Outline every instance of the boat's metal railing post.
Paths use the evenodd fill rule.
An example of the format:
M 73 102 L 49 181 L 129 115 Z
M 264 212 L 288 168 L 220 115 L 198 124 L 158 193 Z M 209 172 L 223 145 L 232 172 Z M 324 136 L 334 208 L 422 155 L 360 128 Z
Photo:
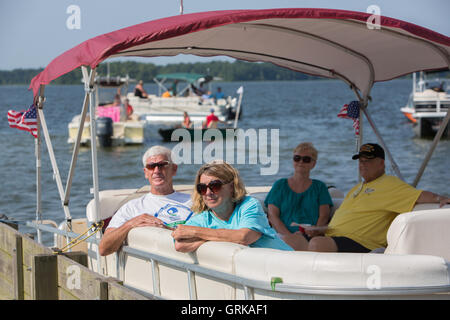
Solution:
M 159 267 L 156 260 L 155 262 L 155 259 L 150 259 L 152 271 L 152 275 L 153 293 L 158 296 L 162 295 L 161 294 L 160 285 L 159 278 L 160 280 Z
M 64 191 L 59 170 L 57 165 L 55 156 L 51 140 L 48 130 L 43 110 L 43 97 L 38 104 L 38 108 L 37 109 L 39 116 L 40 123 L 44 134 L 45 139 L 53 171 L 54 178 L 56 182 L 60 198 L 63 208 L 65 216 L 66 222 L 70 230 L 72 230 L 71 222 L 72 218 L 68 206 L 64 204 Z
M 189 296 L 190 300 L 197 300 L 197 293 L 195 281 L 195 272 L 191 271 L 193 270 L 186 269 L 187 273 L 188 280 Z

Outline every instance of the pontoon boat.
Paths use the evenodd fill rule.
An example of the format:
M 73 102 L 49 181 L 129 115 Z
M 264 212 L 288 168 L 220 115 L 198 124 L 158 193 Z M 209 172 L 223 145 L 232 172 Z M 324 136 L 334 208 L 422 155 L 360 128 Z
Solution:
M 95 120 L 96 118 L 95 134 L 100 145 L 105 146 L 129 145 L 142 144 L 144 141 L 144 135 L 145 121 L 140 120 L 138 116 L 134 115 L 128 118 L 124 105 L 124 99 L 123 95 L 127 92 L 128 84 L 134 81 L 126 77 L 95 77 L 94 86 L 92 89 L 95 93 Z M 68 143 L 76 143 L 82 115 L 76 115 L 68 125 L 68 130 L 69 134 Z M 89 145 L 91 140 L 91 126 L 88 116 L 84 122 L 80 143 L 82 145 Z M 119 95 L 120 99 L 118 104 L 114 105 L 114 96 Z M 108 91 L 107 98 L 103 97 L 104 91 Z
M 413 127 L 415 134 L 419 137 L 433 137 L 439 129 L 445 117 L 447 112 L 450 108 L 450 93 L 448 88 L 446 79 L 427 79 L 425 72 L 420 72 L 417 81 L 416 78 L 416 73 L 413 74 L 413 89 L 410 95 L 407 105 L 401 109 L 404 115 L 413 123 Z M 450 131 L 447 124 L 442 137 L 450 138 Z
M 237 107 L 237 98 L 229 96 L 215 97 L 216 93 L 211 90 L 211 81 L 221 79 L 207 75 L 190 73 L 176 73 L 172 74 L 163 74 L 157 75 L 154 79 L 158 86 L 158 95 L 151 94 L 146 98 L 137 97 L 133 92 L 129 92 L 127 96 L 136 113 L 148 122 L 153 123 L 180 124 L 183 120 L 183 113 L 187 112 L 194 124 L 203 122 L 213 108 L 220 121 L 234 120 Z M 162 95 L 166 92 L 170 92 L 167 97 Z
M 221 11 L 186 14 L 139 24 L 90 39 L 56 58 L 38 75 L 32 80 L 31 85 L 38 107 L 39 120 L 48 146 L 50 142 L 44 116 L 44 88 L 54 79 L 78 67 L 82 68 L 86 86 L 84 110 L 90 105 L 92 125 L 95 117 L 91 89 L 98 64 L 108 58 L 123 56 L 174 56 L 180 54 L 192 54 L 202 56 L 224 55 L 243 60 L 268 62 L 300 72 L 344 81 L 355 94 L 361 105 L 360 120 L 361 124 L 357 147 L 363 142 L 362 114 L 376 134 L 378 141 L 383 147 L 396 175 L 403 177 L 368 111 L 370 92 L 375 82 L 390 80 L 419 70 L 446 70 L 450 64 L 450 38 L 410 23 L 386 17 L 380 17 L 380 28 L 368 28 L 371 14 L 331 9 L 283 9 Z M 384 253 L 335 253 L 293 252 L 253 248 L 231 243 L 207 242 L 192 254 L 176 252 L 169 230 L 149 227 L 130 230 L 127 242 L 120 251 L 105 258 L 98 254 L 99 232 L 96 239 L 88 239 L 87 249 L 92 270 L 119 278 L 127 286 L 149 296 L 170 299 L 236 299 L 399 298 L 408 299 L 417 298 L 450 299 L 450 208 L 431 205 L 416 206 L 413 211 L 399 215 L 392 224 L 387 235 L 387 247 Z M 138 189 L 99 191 L 95 138 L 91 146 L 93 163 L 93 197 L 86 209 L 86 219 L 73 220 L 68 206 L 70 190 L 63 191 L 60 175 L 54 175 L 60 191 L 65 220 L 60 229 L 38 224 L 31 224 L 40 231 L 45 230 L 73 238 L 77 223 L 84 229 L 93 223 L 110 217 L 123 202 L 141 194 Z M 433 151 L 443 132 L 442 127 L 437 133 L 413 184 L 416 186 Z M 263 199 L 270 186 L 259 188 L 248 188 L 250 193 Z M 68 178 L 71 182 L 79 148 L 74 148 L 73 159 Z M 335 208 L 343 196 L 332 193 Z M 192 186 L 177 186 L 178 190 L 189 193 Z M 450 117 L 448 109 L 442 124 L 446 126 Z M 52 161 L 54 172 L 58 172 L 56 162 Z M 81 142 L 78 135 L 76 146 Z M 338 110 L 330 116 L 336 117 Z

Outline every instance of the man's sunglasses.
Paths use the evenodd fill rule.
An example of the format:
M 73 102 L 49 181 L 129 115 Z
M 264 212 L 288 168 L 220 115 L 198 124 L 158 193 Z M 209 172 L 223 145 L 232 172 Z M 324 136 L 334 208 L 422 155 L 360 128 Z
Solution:
M 169 165 L 170 162 L 168 161 L 159 161 L 161 162 L 152 163 L 154 162 L 148 163 L 145 167 L 149 170 L 154 170 L 157 166 L 159 170 L 166 166 Z
M 298 162 L 303 161 L 305 163 L 309 163 L 313 160 L 312 157 L 308 156 L 306 156 L 294 155 L 293 157 L 293 161 Z
M 213 193 L 216 193 L 220 191 L 223 185 L 228 184 L 218 180 L 214 180 L 206 184 L 202 183 L 198 183 L 196 186 L 196 189 L 200 195 L 205 195 L 208 187 Z

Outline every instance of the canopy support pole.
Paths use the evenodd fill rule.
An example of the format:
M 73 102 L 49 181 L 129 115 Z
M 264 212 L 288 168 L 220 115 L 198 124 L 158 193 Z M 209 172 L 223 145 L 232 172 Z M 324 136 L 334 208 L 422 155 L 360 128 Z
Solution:
M 64 204 L 64 191 L 59 170 L 57 165 L 55 156 L 51 140 L 48 130 L 45 117 L 43 111 L 44 97 L 40 95 L 37 111 L 38 109 L 38 114 L 44 135 L 50 159 L 52 165 L 54 178 L 56 182 L 60 198 L 63 208 L 65 214 L 66 222 L 69 228 L 69 231 L 72 231 L 72 227 L 71 223 L 72 219 L 68 206 Z
M 403 176 L 402 176 L 398 166 L 392 156 L 379 131 L 369 113 L 367 109 L 368 103 L 368 95 L 366 95 L 363 99 L 357 90 L 353 87 L 352 88 L 360 102 L 360 105 L 362 110 L 366 117 L 374 132 L 377 137 L 378 141 L 385 151 L 390 161 L 393 170 L 399 179 L 404 180 Z M 360 135 L 360 145 L 362 142 L 362 135 Z M 362 118 L 361 116 L 360 114 L 360 118 Z M 362 132 L 361 128 L 360 131 Z
M 404 180 L 403 176 L 402 176 L 398 166 L 392 156 L 392 155 L 384 141 L 376 126 L 367 110 L 367 107 L 362 108 L 362 109 L 366 117 L 374 132 L 378 139 L 378 141 L 381 145 L 385 151 L 391 163 L 391 166 L 393 170 L 399 179 Z
M 71 187 L 76 165 L 79 152 L 80 144 L 84 127 L 87 112 L 88 108 L 89 98 L 89 88 L 93 86 L 95 76 L 95 72 L 91 72 L 89 78 L 84 78 L 85 88 L 85 94 L 82 111 L 80 119 L 79 129 L 78 130 L 71 161 L 68 178 L 66 184 L 64 203 L 66 206 L 69 203 Z
M 427 153 L 419 170 L 413 182 L 412 187 L 416 187 L 434 151 L 443 133 L 449 122 L 450 118 L 450 109 L 448 109 L 447 112 L 446 116 L 441 124 L 439 129 L 434 138 L 431 146 Z M 446 55 L 444 55 L 446 59 L 447 63 L 450 69 L 450 58 Z M 415 72 L 414 75 L 415 77 Z
M 412 185 L 414 187 L 416 187 L 429 161 L 443 133 L 449 122 L 450 118 L 450 108 L 447 112 L 446 116 L 441 124 L 439 129 L 434 138 L 431 146 L 430 147 L 417 174 Z
M 91 158 L 92 160 L 92 172 L 93 186 L 91 192 L 94 196 L 94 222 L 98 222 L 100 219 L 99 215 L 100 207 L 99 196 L 98 173 L 97 148 L 96 133 L 95 106 L 93 97 L 94 89 L 93 78 L 95 77 L 96 69 L 91 69 L 91 79 L 89 80 L 87 67 L 82 66 L 82 72 L 85 83 L 89 84 L 88 92 L 89 101 L 90 123 Z M 98 247 L 97 245 L 96 250 L 97 266 L 97 272 L 102 274 L 102 262 Z M 96 237 L 99 241 L 101 237 L 100 232 L 96 233 Z

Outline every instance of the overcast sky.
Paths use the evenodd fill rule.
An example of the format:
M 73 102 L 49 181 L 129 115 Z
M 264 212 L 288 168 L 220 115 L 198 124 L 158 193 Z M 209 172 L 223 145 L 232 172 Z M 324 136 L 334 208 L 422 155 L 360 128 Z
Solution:
M 0 37 L 2 45 L 0 52 L 0 70 L 9 70 L 17 68 L 33 68 L 44 67 L 56 56 L 90 38 L 125 27 L 151 20 L 176 15 L 180 13 L 180 0 L 126 0 L 121 1 L 109 0 L 0 0 Z M 379 7 L 381 15 L 407 21 L 446 35 L 450 37 L 450 0 L 409 1 L 405 0 L 317 0 L 311 1 L 275 0 L 184 0 L 184 13 L 218 10 L 239 9 L 253 9 L 302 7 L 315 8 L 332 8 L 367 12 L 368 6 L 375 5 Z M 203 58 L 179 56 L 168 58 L 151 58 L 144 61 L 160 64 L 183 62 L 208 61 Z M 79 7 L 79 27 L 73 18 L 76 11 L 70 11 L 72 5 Z

